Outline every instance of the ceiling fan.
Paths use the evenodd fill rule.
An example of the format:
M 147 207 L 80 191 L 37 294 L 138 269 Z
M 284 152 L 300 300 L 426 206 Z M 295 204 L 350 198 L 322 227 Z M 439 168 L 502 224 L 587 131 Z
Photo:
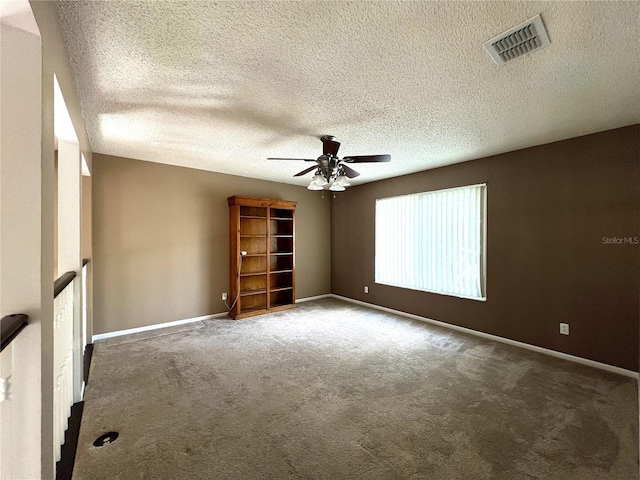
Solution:
M 329 190 L 334 191 L 344 191 L 346 187 L 350 185 L 348 179 L 358 177 L 359 173 L 347 165 L 347 163 L 366 163 L 389 162 L 392 158 L 388 155 L 347 156 L 340 160 L 336 155 L 341 144 L 337 141 L 335 137 L 330 135 L 325 135 L 320 138 L 323 144 L 323 154 L 316 159 L 272 158 L 268 158 L 268 160 L 294 160 L 314 162 L 318 164 L 301 171 L 293 176 L 302 176 L 315 170 L 315 174 L 310 184 L 307 188 L 311 190 L 323 190 L 325 186 L 330 184 Z

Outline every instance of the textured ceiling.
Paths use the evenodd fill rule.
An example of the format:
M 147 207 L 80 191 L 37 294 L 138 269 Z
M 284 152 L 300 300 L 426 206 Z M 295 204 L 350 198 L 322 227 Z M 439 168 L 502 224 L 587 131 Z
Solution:
M 75 1 L 57 4 L 93 152 L 304 185 L 310 180 L 291 176 L 310 165 L 303 162 L 266 161 L 267 156 L 315 158 L 321 154 L 320 135 L 333 134 L 342 144 L 339 156 L 391 153 L 392 163 L 357 165 L 362 175 L 354 183 L 362 183 L 640 122 L 640 2 L 317 2 Z M 498 68 L 481 44 L 541 12 L 552 46 Z

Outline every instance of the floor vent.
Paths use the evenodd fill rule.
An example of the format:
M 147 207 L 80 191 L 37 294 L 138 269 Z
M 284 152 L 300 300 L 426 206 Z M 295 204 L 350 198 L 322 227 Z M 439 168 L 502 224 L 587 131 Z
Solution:
M 118 438 L 119 434 L 118 432 L 109 432 L 102 435 L 96 439 L 93 443 L 94 447 L 100 447 L 111 444 Z
M 540 15 L 536 16 L 504 33 L 484 43 L 485 47 L 495 62 L 499 65 L 503 65 L 515 59 L 537 50 L 544 48 L 550 45 L 550 40 L 547 33 Z

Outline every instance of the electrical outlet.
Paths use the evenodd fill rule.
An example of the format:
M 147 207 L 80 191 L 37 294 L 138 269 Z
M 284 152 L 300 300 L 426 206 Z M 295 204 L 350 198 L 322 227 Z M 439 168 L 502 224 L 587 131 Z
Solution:
M 569 324 L 567 323 L 560 323 L 560 334 L 567 335 L 569 335 Z
M 369 292 L 368 286 L 364 286 L 364 293 L 366 294 L 370 293 Z
M 227 293 L 225 292 L 223 293 L 222 294 L 222 300 L 225 301 L 227 300 Z

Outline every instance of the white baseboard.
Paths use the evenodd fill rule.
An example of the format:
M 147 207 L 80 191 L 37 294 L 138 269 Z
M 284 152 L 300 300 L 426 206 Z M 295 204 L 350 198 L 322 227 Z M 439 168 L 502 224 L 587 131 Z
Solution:
M 421 321 L 503 343 L 581 364 L 629 377 L 638 379 L 638 373 L 633 371 L 572 355 L 490 334 L 416 315 L 369 303 L 334 294 L 324 294 L 300 299 L 296 299 L 296 303 L 300 303 L 327 298 L 334 298 L 356 304 Z M 105 339 L 147 331 L 159 329 L 227 316 L 227 312 L 220 313 L 135 328 L 93 335 L 93 342 Z
M 633 371 L 572 355 L 541 347 L 513 340 L 455 325 L 408 313 L 369 303 L 334 294 L 330 294 L 331 297 L 375 309 L 421 321 L 488 339 L 555 357 L 581 364 L 618 374 L 636 379 L 639 377 L 638 373 Z
M 227 316 L 228 312 L 219 313 L 180 320 L 140 327 L 94 335 L 92 336 L 92 340 L 94 341 L 126 335 L 147 331 L 175 326 L 189 323 L 217 318 L 221 318 Z M 299 303 L 332 297 L 332 294 L 325 294 L 321 295 L 309 297 L 300 299 L 296 299 L 296 303 Z
M 321 299 L 334 297 L 334 295 L 332 294 L 324 294 L 320 295 L 298 299 L 296 299 L 296 303 L 301 303 L 309 301 L 317 300 Z
M 92 336 L 93 342 L 101 340 L 126 335 L 147 331 L 171 327 L 215 318 L 219 318 L 227 316 L 229 312 L 223 312 L 221 313 L 213 314 L 197 317 L 169 322 L 134 328 L 100 334 L 94 335 Z

